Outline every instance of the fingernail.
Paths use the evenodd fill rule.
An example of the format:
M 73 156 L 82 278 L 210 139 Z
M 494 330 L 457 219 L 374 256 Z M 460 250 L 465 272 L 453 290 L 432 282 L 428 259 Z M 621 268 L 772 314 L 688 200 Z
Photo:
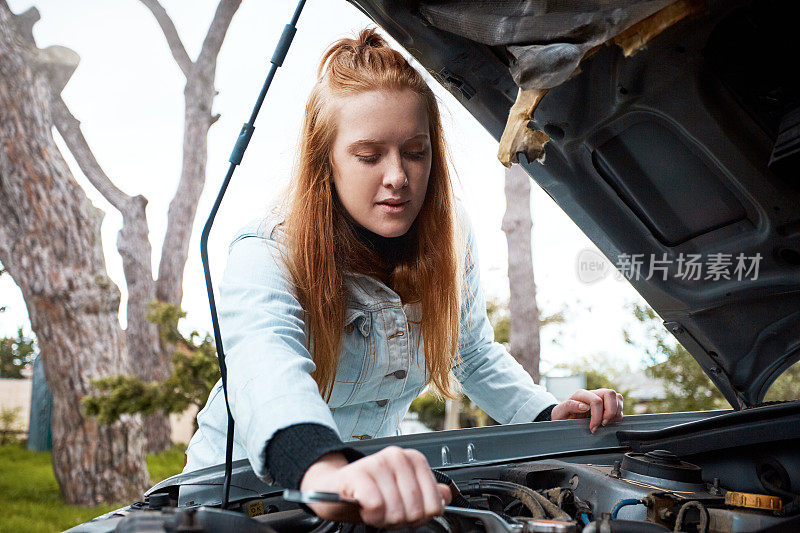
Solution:
M 608 421 L 609 420 L 605 419 L 602 421 L 602 425 L 605 426 L 607 425 Z
M 578 410 L 584 411 L 590 408 L 589 407 L 587 404 L 583 403 L 579 403 L 578 408 L 580 409 Z

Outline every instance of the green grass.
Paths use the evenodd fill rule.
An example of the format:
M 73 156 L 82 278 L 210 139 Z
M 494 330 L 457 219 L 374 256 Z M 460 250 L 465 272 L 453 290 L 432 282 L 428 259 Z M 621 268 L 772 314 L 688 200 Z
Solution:
M 122 505 L 110 505 L 94 507 L 84 507 L 67 505 L 62 501 L 52 468 L 50 452 L 30 452 L 21 444 L 6 444 L 0 446 L 0 533 L 12 533 L 62 531 L 117 508 Z M 185 446 L 176 446 L 158 455 L 148 455 L 147 462 L 151 479 L 154 483 L 180 472 L 183 466 Z
M 186 445 L 174 445 L 173 447 L 159 454 L 149 454 L 147 457 L 147 466 L 152 484 L 156 484 L 158 482 L 181 472 L 184 465 Z

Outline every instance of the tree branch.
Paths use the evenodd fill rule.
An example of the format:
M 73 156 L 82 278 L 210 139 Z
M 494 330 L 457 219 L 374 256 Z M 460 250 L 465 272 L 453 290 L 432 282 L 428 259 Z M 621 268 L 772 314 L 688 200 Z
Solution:
M 32 31 L 33 27 L 41 18 L 39 11 L 34 5 L 24 12 L 17 14 L 12 13 L 5 0 L 0 0 L 0 8 L 4 11 L 16 28 L 18 35 L 30 46 L 35 47 L 35 42 Z
M 217 57 L 232 19 L 241 4 L 241 0 L 221 0 L 218 6 L 208 32 L 204 40 L 197 62 L 203 67 L 207 67 L 216 64 Z
M 127 206 L 133 199 L 115 186 L 102 169 L 93 154 L 80 128 L 80 122 L 73 116 L 60 96 L 54 95 L 52 101 L 52 114 L 53 122 L 83 172 L 91 183 L 120 213 L 125 214 L 127 210 Z
M 160 301 L 180 306 L 182 298 L 182 283 L 185 266 L 188 256 L 188 246 L 199 199 L 204 186 L 207 158 L 207 131 L 217 118 L 211 114 L 215 94 L 214 84 L 217 56 L 232 19 L 241 4 L 241 0 L 220 0 L 215 14 L 203 43 L 201 51 L 189 77 L 184 91 L 186 108 L 185 112 L 183 166 L 177 190 L 169 206 L 166 231 L 162 247 L 157 282 L 157 297 Z
M 164 34 L 172 54 L 176 62 L 185 76 L 188 78 L 192 69 L 193 64 L 178 34 L 176 27 L 164 8 L 161 5 L 158 0 L 140 0 L 152 13 L 156 19 Z

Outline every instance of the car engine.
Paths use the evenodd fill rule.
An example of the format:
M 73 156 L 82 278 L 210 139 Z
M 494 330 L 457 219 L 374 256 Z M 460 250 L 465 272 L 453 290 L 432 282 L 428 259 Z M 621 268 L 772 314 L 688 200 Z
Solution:
M 457 466 L 435 470 L 439 480 L 450 484 L 454 497 L 446 512 L 415 531 L 443 533 L 558 532 L 715 532 L 800 531 L 800 497 L 792 492 L 797 485 L 800 460 L 790 447 L 775 446 L 770 444 L 735 448 L 691 457 L 692 462 L 669 451 L 657 449 L 647 452 L 608 453 L 579 456 L 496 465 Z M 361 524 L 343 524 L 325 521 L 282 499 L 280 492 L 240 501 L 227 510 L 207 506 L 176 508 L 174 494 L 159 492 L 150 494 L 147 500 L 117 512 L 120 519 L 114 532 L 166 531 L 325 532 L 367 533 L 380 530 Z

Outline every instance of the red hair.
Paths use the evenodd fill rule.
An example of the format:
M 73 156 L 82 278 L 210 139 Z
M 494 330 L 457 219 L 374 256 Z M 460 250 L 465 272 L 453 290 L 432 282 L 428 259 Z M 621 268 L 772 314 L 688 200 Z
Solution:
M 347 299 L 345 272 L 354 271 L 380 277 L 399 294 L 404 303 L 419 303 L 421 307 L 426 379 L 442 393 L 452 397 L 450 372 L 458 356 L 460 301 L 459 259 L 456 250 L 453 192 L 447 164 L 447 153 L 436 97 L 418 72 L 373 29 L 363 29 L 355 39 L 342 39 L 332 44 L 323 55 L 318 70 L 318 79 L 307 101 L 286 219 L 287 240 L 284 255 L 309 324 L 309 349 L 316 366 L 313 376 L 324 398 L 329 398 L 337 367 Z M 333 102 L 339 96 L 375 90 L 411 90 L 421 97 L 427 112 L 432 153 L 431 170 L 424 202 L 412 227 L 414 242 L 409 253 L 389 272 L 380 269 L 384 262 L 354 234 L 333 186 L 331 150 L 336 134 L 336 122 Z

